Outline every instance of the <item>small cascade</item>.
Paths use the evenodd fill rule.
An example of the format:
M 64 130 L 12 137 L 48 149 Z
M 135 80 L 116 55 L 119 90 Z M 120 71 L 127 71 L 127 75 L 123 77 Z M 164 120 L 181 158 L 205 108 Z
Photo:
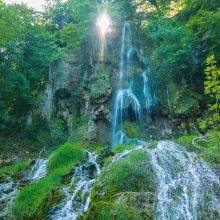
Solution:
M 5 182 L 0 184 L 0 204 L 1 210 L 0 215 L 0 219 L 6 217 L 11 211 L 11 207 L 12 203 L 18 194 L 19 193 L 19 189 L 18 188 L 19 184 L 14 181 L 10 178 L 8 177 Z
M 145 98 L 146 104 L 145 106 L 147 111 L 150 111 L 151 108 L 156 106 L 158 102 L 158 100 L 157 100 L 154 90 L 150 87 L 152 87 L 151 82 L 147 76 L 147 72 L 145 72 L 142 74 L 143 78 L 143 93 Z
M 47 162 L 48 162 L 47 160 L 40 159 L 36 160 L 36 161 L 29 174 L 28 175 L 28 179 L 33 180 L 38 180 L 46 176 L 47 170 Z
M 166 90 L 167 98 L 167 99 L 169 110 L 171 110 L 171 103 L 170 94 L 168 86 Z
M 0 218 L 3 217 L 1 218 L 7 217 L 11 215 L 11 211 L 12 203 L 19 193 L 22 186 L 26 183 L 31 183 L 40 179 L 46 176 L 47 170 L 47 161 L 42 159 L 38 159 L 35 163 L 31 169 L 23 179 L 17 180 L 13 180 L 12 178 L 8 177 L 6 179 L 3 183 L 0 184 L 0 208 L 1 206 Z
M 164 141 L 159 143 L 158 146 L 155 150 L 151 151 L 152 161 L 152 165 L 155 173 L 157 192 L 156 219 L 164 219 L 162 220 L 177 219 L 195 220 L 198 219 L 217 219 L 220 214 L 220 203 L 215 194 L 215 190 L 219 191 L 220 183 L 218 178 L 204 162 L 204 161 L 200 159 L 193 153 L 189 153 L 182 147 L 172 142 Z
M 87 150 L 88 157 L 88 161 L 76 169 L 72 178 L 71 183 L 68 187 L 63 187 L 63 192 L 65 196 L 65 200 L 64 204 L 58 207 L 57 207 L 53 210 L 51 210 L 50 219 L 57 220 L 70 220 L 77 219 L 78 216 L 84 212 L 88 210 L 90 203 L 90 195 L 96 178 L 100 173 L 100 168 L 98 164 L 96 162 L 96 155 L 88 151 Z

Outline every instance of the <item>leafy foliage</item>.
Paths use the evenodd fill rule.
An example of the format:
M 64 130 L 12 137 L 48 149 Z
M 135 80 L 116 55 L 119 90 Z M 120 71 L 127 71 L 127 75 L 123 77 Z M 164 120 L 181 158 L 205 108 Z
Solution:
M 206 66 L 205 71 L 206 79 L 204 83 L 205 85 L 205 94 L 207 94 L 211 96 L 213 98 L 214 102 L 214 103 L 210 105 L 209 109 L 211 113 L 211 116 L 207 119 L 201 122 L 200 124 L 201 128 L 212 127 L 210 128 L 214 127 L 219 129 L 220 123 L 220 101 L 219 103 L 220 97 L 220 68 L 217 67 L 217 62 L 214 55 L 210 55 L 207 59 L 206 62 Z
M 107 96 L 111 93 L 111 87 L 110 80 L 108 72 L 106 72 L 104 65 L 99 65 L 97 69 L 93 75 L 92 74 L 91 81 L 91 96 L 93 100 L 97 100 L 99 98 Z
M 0 109 L 1 113 L 0 118 L 1 124 L 1 128 L 4 128 L 4 124 L 21 123 L 27 113 L 34 105 L 38 94 L 44 87 L 47 80 L 47 76 L 50 66 L 60 58 L 60 54 L 53 37 L 45 28 L 37 14 L 23 5 L 8 5 L 0 4 L 0 12 L 1 20 L 0 24 L 1 28 L 0 39 L 0 46 L 1 50 L 0 57 L 0 103 Z
M 191 33 L 179 22 L 174 19 L 169 20 L 165 18 L 158 18 L 152 20 L 146 30 L 146 34 L 150 41 L 152 46 L 153 45 L 151 58 L 150 59 L 150 63 L 152 71 L 159 77 L 161 81 L 165 81 L 172 80 L 177 83 L 180 83 L 184 79 L 190 82 L 193 78 L 193 74 L 198 68 L 198 59 L 197 57 L 199 45 L 198 43 L 198 39 Z M 162 62 L 158 62 L 159 59 Z

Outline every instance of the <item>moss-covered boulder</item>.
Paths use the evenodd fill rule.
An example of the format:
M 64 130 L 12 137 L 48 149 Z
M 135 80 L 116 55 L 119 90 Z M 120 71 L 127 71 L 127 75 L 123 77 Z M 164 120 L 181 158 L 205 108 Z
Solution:
M 91 199 L 91 205 L 89 210 L 80 218 L 85 219 L 152 219 L 153 215 L 154 198 L 154 194 L 155 188 L 153 180 L 153 172 L 150 161 L 151 161 L 151 157 L 146 150 L 139 150 L 131 153 L 126 157 L 116 162 L 110 163 L 106 166 L 104 166 L 103 170 L 92 192 Z M 128 148 L 131 149 L 130 145 Z

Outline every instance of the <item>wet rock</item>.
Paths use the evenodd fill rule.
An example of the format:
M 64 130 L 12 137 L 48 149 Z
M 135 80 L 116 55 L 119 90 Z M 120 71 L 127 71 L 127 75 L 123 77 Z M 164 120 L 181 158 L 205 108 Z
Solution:
M 96 123 L 92 120 L 89 121 L 88 136 L 88 140 L 91 141 L 95 141 L 97 136 L 97 127 Z
M 29 179 L 22 179 L 19 183 L 19 188 L 21 188 L 31 183 L 31 180 Z
M 0 177 L 0 184 L 5 183 L 7 180 L 7 176 L 3 175 L 1 176 Z
M 96 168 L 95 164 L 91 162 L 88 162 L 86 163 L 81 167 L 83 174 L 89 178 L 90 179 L 94 179 L 96 175 Z
M 58 99 L 63 99 L 70 98 L 71 97 L 71 93 L 66 89 L 64 88 L 62 88 L 55 91 L 55 97 Z
M 127 206 L 136 208 L 137 209 L 143 211 L 152 212 L 154 201 L 154 197 L 153 193 L 147 192 L 127 192 L 125 193 L 121 193 L 119 197 L 118 202 L 122 202 L 126 204 Z
M 97 161 L 102 167 L 104 165 L 104 161 L 108 158 L 114 156 L 115 154 L 110 147 L 105 147 L 107 148 L 104 148 L 98 156 Z

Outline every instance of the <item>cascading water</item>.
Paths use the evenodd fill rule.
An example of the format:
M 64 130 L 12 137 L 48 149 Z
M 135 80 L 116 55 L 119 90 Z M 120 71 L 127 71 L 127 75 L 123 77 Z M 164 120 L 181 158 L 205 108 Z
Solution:
M 171 104 L 170 95 L 169 88 L 166 88 L 167 99 L 169 110 L 171 110 Z
M 36 161 L 30 172 L 28 176 L 28 179 L 33 180 L 38 180 L 44 177 L 45 176 L 46 176 L 47 171 L 46 167 L 47 169 L 47 160 L 40 159 L 36 160 Z
M 172 142 L 167 141 L 159 142 L 157 149 L 151 151 L 152 160 L 152 164 L 155 174 L 157 189 L 156 219 L 170 220 L 175 219 L 197 220 L 198 219 L 217 219 L 220 215 L 220 203 L 215 194 L 215 190 L 220 190 L 220 183 L 218 178 L 204 162 L 193 153 L 189 153 L 182 147 Z
M 90 196 L 93 186 L 95 182 L 95 178 L 100 174 L 100 170 L 99 166 L 96 162 L 96 155 L 92 153 L 87 151 L 88 157 L 88 161 L 76 169 L 72 178 L 71 183 L 68 187 L 63 187 L 63 192 L 65 196 L 65 201 L 63 205 L 55 208 L 55 209 L 50 212 L 51 213 L 49 218 L 55 220 L 70 220 L 77 219 L 78 216 L 84 212 L 88 210 L 90 203 Z
M 157 189 L 156 196 L 155 218 L 159 220 L 179 220 L 220 219 L 220 202 L 216 192 L 220 191 L 220 183 L 219 179 L 207 165 L 193 153 L 189 153 L 182 147 L 172 142 L 167 141 L 160 142 L 155 150 L 147 149 L 151 155 L 152 161 L 151 161 L 155 176 L 155 184 Z M 149 75 L 149 69 L 145 64 L 147 63 L 137 52 L 132 45 L 131 23 L 125 23 L 122 33 L 120 63 L 120 78 L 115 102 L 113 120 L 113 146 L 129 142 L 134 143 L 134 139 L 129 139 L 123 129 L 123 121 L 129 117 L 127 113 L 127 106 L 132 106 L 132 109 L 135 113 L 135 120 L 140 120 L 142 107 L 138 97 L 133 93 L 132 86 L 125 88 L 129 82 L 127 74 L 131 74 L 131 68 L 132 54 L 136 54 L 140 60 L 144 63 L 145 69 L 142 74 L 143 84 L 144 108 L 148 111 L 157 105 L 158 101 L 152 86 L 152 81 Z M 117 162 L 128 155 L 135 150 L 140 150 L 148 144 L 135 138 L 137 146 L 133 149 L 124 151 L 113 158 L 112 163 Z M 171 102 L 169 99 L 169 91 L 167 90 L 169 109 L 171 106 Z
M 142 109 L 146 108 L 147 111 L 156 106 L 158 102 L 150 81 L 148 77 L 149 74 L 148 61 L 141 56 L 136 47 L 137 43 L 136 40 L 135 35 L 132 31 L 132 22 L 126 22 L 123 27 L 121 40 L 120 63 L 120 71 L 118 89 L 116 93 L 115 103 L 114 107 L 113 118 L 112 147 L 118 144 L 122 144 L 128 142 L 133 142 L 137 143 L 137 139 L 133 140 L 126 135 L 124 131 L 123 125 L 123 121 L 127 119 L 131 119 L 140 122 L 142 118 Z M 133 86 L 134 82 L 132 76 L 136 70 L 132 69 L 134 61 L 138 61 L 139 66 L 143 69 L 142 80 L 143 84 L 143 88 L 139 93 L 143 93 L 137 96 L 133 90 Z M 144 98 L 144 104 L 141 103 L 141 96 L 145 97 Z
M 0 184 L 0 205 L 1 207 L 0 218 L 8 217 L 11 213 L 11 207 L 14 200 L 16 198 L 20 191 L 21 186 L 25 183 L 30 183 L 34 181 L 36 181 L 46 176 L 47 161 L 42 159 L 38 159 L 33 166 L 27 176 L 20 180 L 13 180 L 12 178 L 8 177 L 6 179 L 3 183 Z
M 156 106 L 158 102 L 158 101 L 154 92 L 151 87 L 151 82 L 147 75 L 148 74 L 146 73 L 150 71 L 145 72 L 144 71 L 142 75 L 143 77 L 143 84 L 144 84 L 143 88 L 143 92 L 145 99 L 145 107 L 148 112 L 151 108 Z
M 11 207 L 11 205 L 16 196 L 18 195 L 19 189 L 18 190 L 19 183 L 17 183 L 9 177 L 3 182 L 5 183 L 1 183 L 0 186 L 0 208 L 1 206 L 0 218 L 3 218 L 9 215 L 10 215 Z
M 126 88 L 126 83 L 131 70 L 131 59 L 129 55 L 131 50 L 133 49 L 133 45 L 132 32 L 131 23 L 125 23 L 123 27 L 122 34 L 121 42 L 120 63 L 120 72 L 118 88 L 116 95 L 114 110 L 113 119 L 113 124 L 112 145 L 114 146 L 118 144 L 121 144 L 126 142 L 126 136 L 123 130 L 123 121 L 126 117 L 127 115 L 127 111 L 128 107 L 131 107 L 135 117 L 139 121 L 141 117 L 141 106 L 139 101 L 135 95 L 132 90 L 132 87 L 130 86 Z

